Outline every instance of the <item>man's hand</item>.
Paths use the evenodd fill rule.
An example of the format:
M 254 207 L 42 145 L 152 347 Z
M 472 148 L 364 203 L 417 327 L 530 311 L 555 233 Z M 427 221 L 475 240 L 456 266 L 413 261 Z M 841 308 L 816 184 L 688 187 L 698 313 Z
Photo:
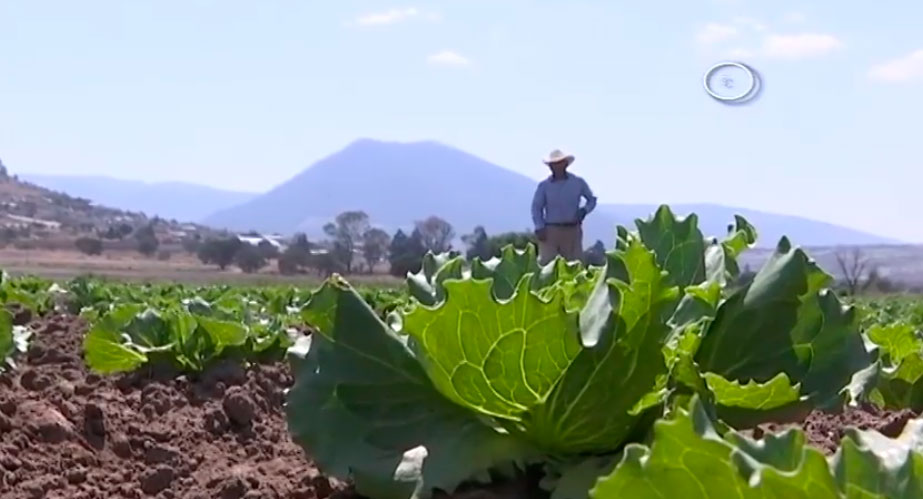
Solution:
M 579 208 L 577 212 L 578 220 L 581 224 L 582 223 L 587 215 L 586 209 L 584 208 Z
M 543 229 L 539 229 L 535 230 L 535 234 L 538 240 L 538 241 L 543 242 L 546 240 L 547 236 L 547 232 L 545 228 L 541 228 Z

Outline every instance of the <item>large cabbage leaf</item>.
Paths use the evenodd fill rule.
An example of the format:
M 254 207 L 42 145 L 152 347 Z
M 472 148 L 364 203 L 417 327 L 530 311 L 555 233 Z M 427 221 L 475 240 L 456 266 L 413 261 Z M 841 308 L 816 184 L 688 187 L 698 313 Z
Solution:
M 829 460 L 818 450 L 806 445 L 803 432 L 793 429 L 775 435 L 769 434 L 758 442 L 734 431 L 722 438 L 715 429 L 698 399 L 694 399 L 688 412 L 683 411 L 670 420 L 655 422 L 652 447 L 632 443 L 627 447 L 621 461 L 611 474 L 600 479 L 590 493 L 590 499 L 651 498 L 679 497 L 706 499 L 716 497 L 797 499 L 880 498 L 913 498 L 923 494 L 923 420 L 910 421 L 899 438 L 891 439 L 873 431 L 848 430 L 838 450 Z
M 446 281 L 446 302 L 434 308 L 418 307 L 404 317 L 403 330 L 413 338 L 412 346 L 434 384 L 444 396 L 473 412 L 500 419 L 511 432 L 518 433 L 548 453 L 565 453 L 612 450 L 622 443 L 640 417 L 643 410 L 662 401 L 667 368 L 660 348 L 669 331 L 666 321 L 678 297 L 677 288 L 669 284 L 650 251 L 638 240 L 632 240 L 626 249 L 610 253 L 605 278 L 597 279 L 597 287 L 579 316 L 565 306 L 562 292 L 556 294 L 547 302 L 531 291 L 531 279 L 523 279 L 512 299 L 502 301 L 491 295 L 491 281 Z
M 877 325 L 870 327 L 866 333 L 868 339 L 880 348 L 882 366 L 870 398 L 879 405 L 891 409 L 911 409 L 917 411 L 923 410 L 923 342 L 913 325 L 904 323 L 894 323 L 886 325 Z
M 704 331 L 694 359 L 701 370 L 737 383 L 741 387 L 747 386 L 768 393 L 766 383 L 773 382 L 772 393 L 778 393 L 779 373 L 784 374 L 792 384 L 800 384 L 801 402 L 812 405 L 825 405 L 841 401 L 855 373 L 869 366 L 871 357 L 859 332 L 854 309 L 844 306 L 830 289 L 826 289 L 831 279 L 801 249 L 793 248 L 784 237 L 774 253 L 748 286 L 740 288 L 718 306 L 713 320 Z
M 302 445 L 325 472 L 355 481 L 358 492 L 380 499 L 426 497 L 433 488 L 452 490 L 463 480 L 474 476 L 495 464 L 522 460 L 532 451 L 521 442 L 485 424 L 472 413 L 450 402 L 437 391 L 401 337 L 387 326 L 347 283 L 333 278 L 319 290 L 304 309 L 304 319 L 318 329 L 307 349 L 293 350 L 297 355 L 294 364 L 295 384 L 288 396 L 286 406 L 290 430 L 296 442 Z

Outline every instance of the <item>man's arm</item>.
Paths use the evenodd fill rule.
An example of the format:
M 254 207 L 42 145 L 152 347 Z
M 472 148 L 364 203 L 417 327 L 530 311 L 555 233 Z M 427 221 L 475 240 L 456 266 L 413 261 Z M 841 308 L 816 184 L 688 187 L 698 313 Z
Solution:
M 595 208 L 597 204 L 597 199 L 590 188 L 587 182 L 583 179 L 582 186 L 581 195 L 585 198 L 586 202 L 583 208 L 582 208 L 584 216 L 592 212 Z
M 536 232 L 545 229 L 545 222 L 544 211 L 546 200 L 544 189 L 544 184 L 540 183 L 537 187 L 534 195 L 531 207 L 532 218 Z

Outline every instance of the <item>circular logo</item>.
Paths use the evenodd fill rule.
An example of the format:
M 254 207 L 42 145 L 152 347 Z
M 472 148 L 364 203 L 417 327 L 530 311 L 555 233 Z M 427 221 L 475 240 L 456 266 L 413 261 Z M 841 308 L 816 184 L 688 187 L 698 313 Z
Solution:
M 725 104 L 745 104 L 756 98 L 760 93 L 762 81 L 758 72 L 751 67 L 741 62 L 729 61 L 719 63 L 711 67 L 704 75 L 704 86 L 707 93 L 714 99 Z

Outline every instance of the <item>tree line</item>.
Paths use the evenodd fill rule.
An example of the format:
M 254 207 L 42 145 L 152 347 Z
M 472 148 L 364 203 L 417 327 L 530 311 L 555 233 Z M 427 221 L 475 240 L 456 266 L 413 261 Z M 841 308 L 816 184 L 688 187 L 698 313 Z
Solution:
M 415 222 L 411 231 L 398 230 L 392 235 L 380 228 L 372 226 L 369 215 L 360 210 L 342 212 L 322 228 L 327 239 L 316 242 L 309 241 L 305 233 L 296 234 L 283 251 L 266 239 L 255 245 L 244 242 L 236 235 L 205 238 L 194 236 L 183 240 L 184 250 L 197 256 L 202 263 L 216 266 L 222 270 L 234 265 L 246 273 L 258 272 L 275 260 L 280 274 L 316 273 L 320 275 L 370 273 L 387 264 L 389 274 L 400 277 L 419 270 L 424 255 L 429 252 L 463 254 L 470 259 L 478 258 L 484 260 L 499 255 L 502 248 L 510 243 L 521 250 L 530 244 L 538 246 L 535 236 L 531 231 L 511 232 L 489 235 L 482 226 L 476 227 L 472 233 L 462 235 L 460 239 L 465 246 L 464 251 L 452 248 L 457 232 L 449 222 L 437 216 L 431 216 Z M 152 224 L 136 228 L 123 224 L 112 227 L 100 235 L 102 239 L 121 239 L 131 236 L 135 239 L 138 251 L 147 256 L 154 256 L 159 246 Z M 89 255 L 100 254 L 103 246 L 100 238 L 83 237 L 74 242 L 79 250 Z M 604 244 L 598 240 L 584 255 L 585 263 L 600 265 L 604 260 Z

